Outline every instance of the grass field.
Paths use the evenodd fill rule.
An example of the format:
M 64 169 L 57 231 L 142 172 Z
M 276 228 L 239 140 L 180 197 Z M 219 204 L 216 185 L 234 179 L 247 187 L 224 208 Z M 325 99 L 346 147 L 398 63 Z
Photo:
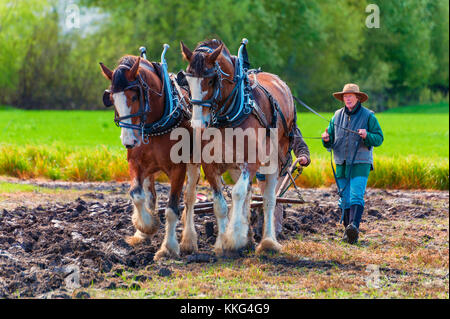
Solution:
M 128 175 L 126 157 L 126 152 L 120 142 L 120 129 L 115 126 L 112 111 L 27 111 L 4 107 L 0 111 L 0 175 L 20 177 L 38 177 L 67 180 L 126 180 Z M 374 150 L 375 169 L 370 175 L 369 186 L 393 188 L 425 188 L 448 189 L 449 164 L 449 106 L 448 103 L 408 106 L 376 114 L 385 136 L 384 144 Z M 333 179 L 329 162 L 330 157 L 320 140 L 306 138 L 319 136 L 327 126 L 327 122 L 313 114 L 301 112 L 298 116 L 298 123 L 311 152 L 312 163 L 304 172 L 299 181 L 300 186 L 315 187 L 332 184 Z M 333 113 L 321 113 L 325 117 L 331 119 Z

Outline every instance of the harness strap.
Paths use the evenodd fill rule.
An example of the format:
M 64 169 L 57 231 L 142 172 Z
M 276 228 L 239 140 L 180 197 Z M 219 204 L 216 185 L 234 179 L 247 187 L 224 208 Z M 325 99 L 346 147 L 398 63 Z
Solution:
M 161 93 L 156 92 L 149 87 L 139 73 L 137 80 L 129 83 L 128 89 L 135 87 L 139 88 L 139 100 L 140 104 L 139 111 L 136 113 L 120 117 L 118 115 L 117 110 L 115 110 L 115 120 L 116 125 L 123 128 L 127 128 L 139 131 L 145 144 L 147 144 L 149 136 L 159 136 L 167 133 L 179 126 L 184 118 L 190 119 L 191 113 L 186 109 L 185 104 L 181 102 L 182 94 L 176 89 L 173 81 L 168 73 L 164 77 L 164 71 L 159 63 L 153 62 L 151 66 L 144 64 L 148 70 L 152 70 L 162 82 L 162 89 Z M 148 111 L 150 113 L 150 102 L 149 91 L 155 92 L 158 96 L 165 96 L 164 114 L 158 121 L 151 123 L 146 123 Z M 141 117 L 140 124 L 136 124 L 124 123 L 123 120 L 132 118 L 135 117 Z M 130 68 L 125 65 L 120 65 L 120 67 Z
M 269 128 L 269 125 L 267 119 L 265 115 L 257 103 L 256 102 L 253 104 L 253 108 L 252 112 L 258 120 L 263 127 L 268 128 Z M 268 133 L 270 132 L 268 131 L 267 131 Z
M 272 108 L 272 116 L 273 114 L 272 121 L 270 127 L 275 128 L 277 127 L 277 115 L 279 112 L 282 121 L 283 129 L 284 127 L 284 132 L 287 137 L 289 137 L 289 131 L 285 117 L 281 110 L 277 101 L 270 93 L 269 91 L 260 84 L 258 83 L 256 87 L 261 88 L 269 100 L 270 104 Z

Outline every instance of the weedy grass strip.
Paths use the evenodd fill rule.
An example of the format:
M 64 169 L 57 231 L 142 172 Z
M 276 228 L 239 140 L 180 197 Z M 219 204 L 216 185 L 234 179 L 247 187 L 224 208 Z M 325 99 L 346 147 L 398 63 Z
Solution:
M 46 178 L 52 180 L 83 181 L 124 181 L 129 179 L 126 152 L 121 149 L 109 148 L 105 146 L 89 147 L 70 147 L 58 145 L 48 146 L 42 145 L 38 146 L 30 145 L 26 146 L 10 145 L 2 144 L 0 148 L 0 175 L 22 178 Z M 449 166 L 447 160 L 440 158 L 423 158 L 413 155 L 399 157 L 375 156 L 374 169 L 371 173 L 368 182 L 368 187 L 398 189 L 432 189 L 445 190 L 449 189 Z M 331 170 L 329 157 L 318 156 L 312 154 L 312 164 L 306 168 L 298 179 L 297 184 L 302 187 L 320 187 L 333 185 L 334 181 Z M 156 179 L 161 182 L 168 182 L 167 176 L 162 174 Z M 227 176 L 226 181 L 232 182 Z

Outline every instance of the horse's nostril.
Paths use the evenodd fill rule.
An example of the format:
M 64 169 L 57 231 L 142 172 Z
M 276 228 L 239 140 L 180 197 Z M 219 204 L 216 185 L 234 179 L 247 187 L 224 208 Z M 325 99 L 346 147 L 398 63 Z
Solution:
M 135 146 L 133 145 L 126 145 L 125 147 L 128 149 L 131 149 Z

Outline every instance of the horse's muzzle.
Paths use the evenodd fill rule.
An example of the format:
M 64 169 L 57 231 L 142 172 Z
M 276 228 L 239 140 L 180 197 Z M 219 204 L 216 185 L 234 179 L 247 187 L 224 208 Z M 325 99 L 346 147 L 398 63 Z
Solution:
M 136 141 L 135 140 L 134 144 L 130 144 L 124 145 L 127 149 L 131 149 L 135 147 L 136 145 L 137 147 L 138 142 Z

